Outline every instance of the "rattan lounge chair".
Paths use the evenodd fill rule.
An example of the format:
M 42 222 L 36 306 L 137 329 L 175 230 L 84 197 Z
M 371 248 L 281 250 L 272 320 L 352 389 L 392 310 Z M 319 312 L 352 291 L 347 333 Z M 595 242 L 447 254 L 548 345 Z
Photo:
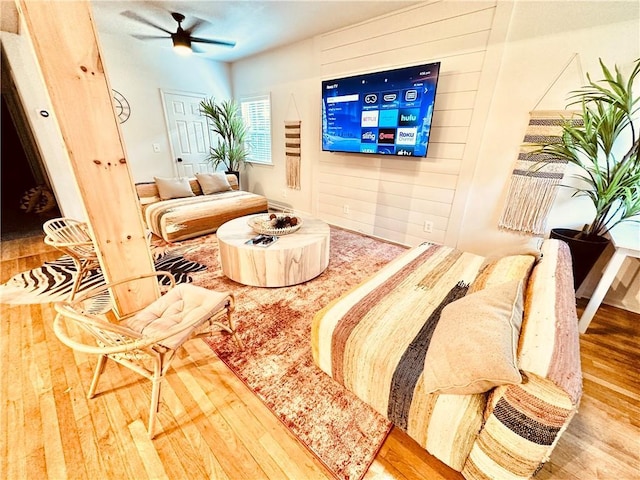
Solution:
M 55 304 L 56 316 L 53 327 L 56 335 L 64 344 L 79 352 L 100 355 L 88 393 L 88 398 L 92 398 L 95 394 L 99 378 L 105 367 L 107 359 L 111 359 L 152 381 L 152 391 L 148 425 L 149 438 L 153 438 L 155 434 L 156 415 L 159 409 L 160 389 L 162 381 L 177 351 L 187 340 L 210 335 L 215 331 L 222 330 L 231 335 L 239 348 L 244 348 L 236 332 L 232 316 L 234 308 L 234 295 L 229 292 L 217 292 L 189 284 L 176 285 L 173 276 L 168 272 L 157 272 L 107 284 L 80 295 L 76 299 Z M 169 290 L 149 305 L 134 313 L 119 317 L 113 308 L 109 288 L 126 283 L 131 292 L 135 291 L 134 282 L 151 276 L 168 277 Z
M 100 267 L 93 241 L 89 233 L 87 224 L 70 218 L 56 218 L 47 221 L 43 226 L 45 237 L 44 241 L 46 244 L 54 247 L 71 257 L 76 268 L 76 273 L 69 298 L 73 299 L 80 286 L 82 279 L 89 271 Z

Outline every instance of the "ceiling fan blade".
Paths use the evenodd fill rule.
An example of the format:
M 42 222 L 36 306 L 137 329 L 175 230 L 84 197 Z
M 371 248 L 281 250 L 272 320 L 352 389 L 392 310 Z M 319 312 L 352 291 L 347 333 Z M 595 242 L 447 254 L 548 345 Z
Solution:
M 194 33 L 204 25 L 209 24 L 209 22 L 203 19 L 202 19 L 195 17 L 191 17 L 195 20 L 191 26 L 187 28 L 185 26 L 185 30 L 192 34 Z
M 166 39 L 171 38 L 170 36 L 154 35 L 146 35 L 132 34 L 133 37 L 142 40 L 149 40 L 162 39 Z
M 206 53 L 205 50 L 199 47 L 195 44 L 192 43 L 191 48 L 194 53 Z
M 194 42 L 209 44 L 227 46 L 232 47 L 236 45 L 236 43 L 237 42 L 212 39 L 208 39 L 196 37 L 191 37 L 191 41 Z
M 139 22 L 157 29 L 169 34 L 173 33 L 166 29 L 139 15 L 132 11 L 126 10 L 128 11 L 121 12 L 121 16 L 122 15 L 135 21 Z

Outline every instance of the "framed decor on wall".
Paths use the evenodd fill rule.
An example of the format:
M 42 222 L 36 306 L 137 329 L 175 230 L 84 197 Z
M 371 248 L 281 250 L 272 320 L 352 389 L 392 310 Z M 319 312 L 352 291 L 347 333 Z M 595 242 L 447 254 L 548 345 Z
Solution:
M 131 112 L 130 104 L 126 98 L 121 93 L 114 89 L 112 89 L 113 93 L 113 98 L 115 111 L 118 118 L 121 124 L 125 122 L 129 119 Z

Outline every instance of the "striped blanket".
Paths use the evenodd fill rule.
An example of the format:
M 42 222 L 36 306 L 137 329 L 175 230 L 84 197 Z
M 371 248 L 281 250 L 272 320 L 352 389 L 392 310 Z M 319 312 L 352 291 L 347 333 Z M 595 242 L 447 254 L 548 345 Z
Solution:
M 214 232 L 224 223 L 235 218 L 256 213 L 266 212 L 268 207 L 266 198 L 249 192 L 237 190 L 232 190 L 208 195 L 198 195 L 190 197 L 158 201 L 144 206 L 144 212 L 146 223 L 151 231 L 168 242 L 174 242 Z
M 543 246 L 544 258 L 530 271 L 534 260 L 524 261 L 522 255 L 492 263 L 480 256 L 437 245 L 425 244 L 412 249 L 368 280 L 316 313 L 312 328 L 312 346 L 314 358 L 320 368 L 406 432 L 426 450 L 468 478 L 529 478 L 548 457 L 560 432 L 574 414 L 581 391 L 581 378 L 578 351 L 576 314 L 571 279 L 570 256 L 561 242 L 547 241 Z M 518 365 L 526 380 L 521 384 L 500 386 L 486 393 L 459 395 L 426 393 L 423 381 L 425 357 L 442 311 L 450 302 L 497 282 L 505 282 L 512 278 L 530 279 L 526 287 L 524 320 L 518 354 Z

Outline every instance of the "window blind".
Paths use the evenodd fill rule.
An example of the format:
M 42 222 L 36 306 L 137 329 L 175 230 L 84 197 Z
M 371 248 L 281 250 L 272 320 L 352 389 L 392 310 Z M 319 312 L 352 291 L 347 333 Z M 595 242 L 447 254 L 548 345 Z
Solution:
M 249 130 L 248 141 L 247 147 L 249 151 L 248 161 L 256 163 L 272 164 L 271 151 L 271 128 L 270 99 L 270 95 L 261 95 L 259 96 L 245 97 L 240 99 L 241 111 L 243 119 Z

